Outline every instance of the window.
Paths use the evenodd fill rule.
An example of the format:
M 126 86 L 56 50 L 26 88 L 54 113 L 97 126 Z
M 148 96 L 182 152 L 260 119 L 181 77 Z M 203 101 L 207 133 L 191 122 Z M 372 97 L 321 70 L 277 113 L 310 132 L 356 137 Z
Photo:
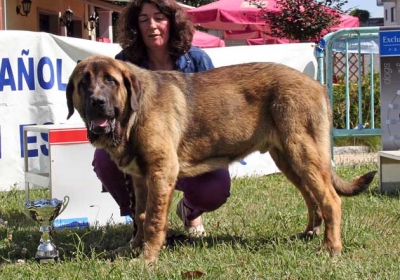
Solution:
M 391 9 L 391 22 L 395 22 L 395 9 L 393 6 Z
M 68 36 L 78 38 L 82 38 L 82 21 L 79 19 L 74 19 L 71 25 L 70 29 L 71 34 Z
M 65 28 L 61 25 L 59 21 L 59 15 L 50 11 L 42 10 L 40 11 L 39 12 L 39 30 L 37 31 L 50 33 L 56 35 L 61 35 L 61 28 Z M 73 21 L 70 26 L 68 36 L 71 37 L 82 38 L 82 21 L 79 19 L 73 19 Z
M 46 13 L 39 12 L 39 31 L 53 34 L 58 35 L 58 15 L 54 14 Z
M 385 10 L 385 21 L 389 20 L 388 19 L 388 12 L 386 8 Z

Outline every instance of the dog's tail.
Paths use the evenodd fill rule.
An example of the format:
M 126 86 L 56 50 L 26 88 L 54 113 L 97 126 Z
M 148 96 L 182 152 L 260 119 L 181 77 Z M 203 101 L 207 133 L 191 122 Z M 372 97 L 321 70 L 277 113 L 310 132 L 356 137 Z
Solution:
M 359 194 L 367 189 L 374 178 L 374 177 L 377 172 L 378 171 L 372 171 L 363 175 L 360 177 L 356 179 L 351 182 L 348 182 L 340 178 L 333 169 L 332 167 L 331 170 L 331 176 L 333 185 L 337 193 L 342 196 L 354 196 Z

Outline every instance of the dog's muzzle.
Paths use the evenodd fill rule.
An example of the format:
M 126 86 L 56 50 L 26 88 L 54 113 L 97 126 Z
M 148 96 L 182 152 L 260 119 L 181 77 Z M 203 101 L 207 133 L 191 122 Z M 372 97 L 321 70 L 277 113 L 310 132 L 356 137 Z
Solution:
M 89 122 L 89 130 L 94 133 L 97 134 L 105 134 L 109 133 L 113 131 L 115 127 L 115 118 L 110 119 L 105 117 L 99 117 L 90 121 Z
M 113 131 L 115 127 L 114 108 L 109 108 L 106 98 L 103 96 L 92 96 L 89 101 L 89 105 L 87 108 L 87 116 L 89 129 L 92 133 L 99 134 L 105 134 L 109 133 Z

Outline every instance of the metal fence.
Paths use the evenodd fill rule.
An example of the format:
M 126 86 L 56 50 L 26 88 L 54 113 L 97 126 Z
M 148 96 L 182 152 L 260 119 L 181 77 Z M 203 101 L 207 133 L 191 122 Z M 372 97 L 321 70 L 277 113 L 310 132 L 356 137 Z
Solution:
M 335 50 L 335 46 L 339 40 L 342 50 L 341 52 L 343 57 L 340 61 L 340 68 L 344 75 L 340 78 L 345 88 L 345 98 L 344 127 L 340 128 L 332 127 L 332 150 L 333 148 L 333 138 L 338 137 L 381 136 L 381 129 L 375 127 L 375 118 L 374 97 L 375 93 L 374 80 L 374 74 L 380 71 L 376 68 L 379 62 L 376 50 L 372 51 L 363 49 L 362 43 L 369 40 L 373 41 L 378 39 L 379 33 L 379 27 L 362 27 L 358 28 L 347 28 L 325 35 L 316 48 L 318 68 L 318 81 L 326 85 L 333 109 L 335 107 L 334 100 L 334 82 L 337 82 L 338 77 L 335 73 L 335 57 L 337 57 L 337 50 Z M 370 75 L 370 93 L 366 94 L 362 89 L 363 79 L 366 75 Z M 369 96 L 369 102 L 371 107 L 369 116 L 363 116 L 363 105 L 366 100 L 366 96 Z M 352 125 L 350 119 L 351 111 L 356 107 L 358 111 L 358 116 L 357 123 Z M 357 96 L 356 100 L 352 100 L 350 94 L 351 87 L 353 88 L 357 87 Z M 356 62 L 354 60 L 354 54 L 358 58 Z

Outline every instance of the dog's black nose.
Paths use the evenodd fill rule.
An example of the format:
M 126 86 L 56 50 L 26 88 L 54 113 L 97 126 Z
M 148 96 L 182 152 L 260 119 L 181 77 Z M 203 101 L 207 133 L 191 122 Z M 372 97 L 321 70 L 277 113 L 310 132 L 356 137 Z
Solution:
M 104 107 L 105 103 L 106 105 L 106 100 L 104 96 L 91 96 L 90 99 L 90 106 L 94 108 L 100 108 Z

